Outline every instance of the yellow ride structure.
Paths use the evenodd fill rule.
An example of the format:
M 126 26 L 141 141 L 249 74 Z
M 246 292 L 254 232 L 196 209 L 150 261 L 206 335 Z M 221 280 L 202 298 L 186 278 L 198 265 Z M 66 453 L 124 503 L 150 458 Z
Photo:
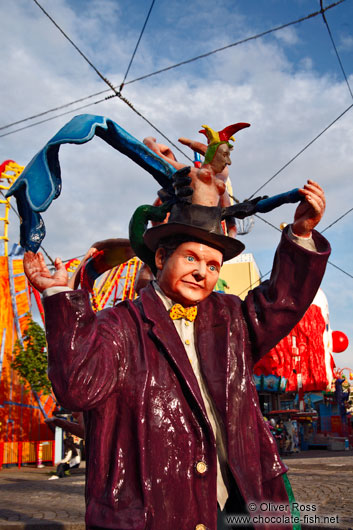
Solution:
M 23 248 L 14 243 L 9 249 L 9 216 L 11 207 L 10 200 L 5 198 L 5 194 L 22 172 L 24 168 L 13 161 L 8 160 L 0 165 L 0 470 L 2 464 L 10 464 L 33 461 L 38 458 L 34 447 L 44 440 L 48 454 L 46 459 L 52 460 L 52 453 L 54 434 L 45 423 L 45 418 L 52 416 L 56 405 L 55 396 L 33 392 L 29 386 L 21 384 L 18 374 L 11 366 L 15 341 L 23 341 L 29 314 L 31 310 L 31 299 L 29 286 L 23 270 Z M 136 257 L 108 271 L 95 282 L 91 295 L 92 306 L 96 312 L 126 298 L 132 299 L 135 297 L 135 281 L 141 262 Z M 72 259 L 67 265 L 68 272 L 74 272 L 80 263 L 79 259 Z M 38 307 L 41 313 L 39 294 L 35 292 Z
M 27 282 L 23 269 L 23 249 L 15 243 L 9 251 L 9 237 L 8 232 L 9 226 L 10 200 L 5 198 L 6 192 L 22 172 L 23 167 L 12 161 L 8 160 L 0 165 L 0 296 L 0 444 L 5 443 L 1 457 L 3 464 L 17 462 L 17 455 L 13 453 L 14 443 L 42 440 L 50 440 L 53 436 L 51 431 L 44 422 L 45 417 L 49 416 L 56 405 L 53 396 L 46 396 L 32 392 L 29 385 L 21 385 L 17 372 L 11 367 L 14 346 L 17 340 L 23 343 L 24 335 L 31 306 L 30 296 Z M 11 447 L 11 456 L 6 450 Z

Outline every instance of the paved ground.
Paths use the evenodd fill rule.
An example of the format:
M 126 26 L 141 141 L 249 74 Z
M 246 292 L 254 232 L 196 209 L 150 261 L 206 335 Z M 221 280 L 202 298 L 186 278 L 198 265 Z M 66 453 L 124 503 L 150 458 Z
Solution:
M 0 470 L 0 530 L 53 530 L 85 530 L 84 517 L 85 510 L 84 501 L 84 495 L 85 469 L 74 470 L 72 476 L 57 480 L 48 480 L 50 472 L 56 469 L 49 466 L 41 470 L 33 467 L 22 467 L 21 469 L 13 468 Z
M 18 470 L 17 468 L 3 469 L 0 473 L 0 530 L 84 530 L 84 469 L 75 470 L 73 476 L 58 480 L 48 481 L 49 474 L 54 468 L 37 469 L 33 467 L 25 467 Z M 296 456 L 289 457 L 284 459 L 290 470 L 289 475 L 297 501 L 306 505 L 316 505 L 317 511 L 312 515 L 338 517 L 340 523 L 332 525 L 317 523 L 311 526 L 303 525 L 303 529 L 319 530 L 324 529 L 353 529 L 353 452 L 310 451 Z
M 339 524 L 318 524 L 309 528 L 317 530 L 321 528 L 342 529 L 353 529 L 353 451 L 341 452 L 333 452 L 327 451 L 307 451 L 296 456 L 284 458 L 285 463 L 289 468 L 289 476 L 295 496 L 297 501 L 306 505 L 315 505 L 317 511 L 312 514 L 324 515 L 338 518 Z

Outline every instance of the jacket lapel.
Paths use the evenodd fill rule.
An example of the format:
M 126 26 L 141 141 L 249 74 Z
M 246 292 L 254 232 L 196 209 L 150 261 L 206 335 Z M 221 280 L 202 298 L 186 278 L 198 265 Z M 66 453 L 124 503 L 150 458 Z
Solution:
M 159 343 L 163 348 L 166 354 L 168 362 L 172 365 L 174 370 L 188 388 L 191 395 L 196 402 L 211 432 L 212 432 L 208 419 L 198 383 L 183 345 L 172 321 L 161 300 L 153 288 L 151 283 L 146 288 L 141 291 L 141 303 L 145 318 L 151 323 L 151 332 L 154 337 L 155 342 Z
M 211 294 L 206 300 L 199 304 L 195 329 L 196 337 L 196 341 L 202 374 L 209 392 L 225 425 L 226 421 L 228 400 L 227 386 L 230 360 L 229 353 L 230 317 L 226 307 L 220 304 L 213 303 L 215 295 Z

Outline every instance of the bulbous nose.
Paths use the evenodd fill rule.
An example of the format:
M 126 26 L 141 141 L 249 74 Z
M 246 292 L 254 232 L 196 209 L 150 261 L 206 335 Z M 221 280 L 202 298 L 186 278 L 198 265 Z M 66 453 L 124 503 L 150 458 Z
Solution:
M 193 273 L 194 277 L 199 281 L 205 278 L 206 276 L 206 265 L 203 261 L 199 261 L 195 270 Z

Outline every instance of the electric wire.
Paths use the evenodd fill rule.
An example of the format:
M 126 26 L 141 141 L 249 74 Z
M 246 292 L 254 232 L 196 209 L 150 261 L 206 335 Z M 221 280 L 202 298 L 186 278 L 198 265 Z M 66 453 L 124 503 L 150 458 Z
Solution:
M 346 82 L 347 86 L 348 89 L 352 99 L 353 99 L 353 94 L 342 62 L 333 38 L 332 32 L 331 31 L 327 20 L 325 14 L 323 7 L 323 0 L 320 0 L 321 11 L 322 17 L 326 26 L 332 44 L 338 61 L 342 72 Z
M 191 157 L 190 157 L 173 142 L 158 128 L 131 104 L 132 103 L 122 96 L 120 92 L 117 92 L 115 88 L 93 65 L 95 71 L 97 71 L 100 78 L 107 82 L 109 87 L 112 88 L 116 96 L 123 100 L 130 108 L 153 128 L 157 132 L 171 144 L 176 149 L 185 156 L 188 160 L 192 161 Z M 331 127 L 335 123 L 347 112 L 352 108 L 353 104 L 352 104 L 302 149 L 283 166 L 249 197 L 251 198 L 277 176 L 286 168 Z M 336 6 L 346 0 L 341 0 L 324 8 L 319 11 L 303 18 L 304 20 L 322 13 L 324 17 L 324 12 L 329 9 Z M 45 10 L 41 8 L 42 10 L 74 47 L 77 49 L 77 47 L 69 37 L 61 29 Z M 91 64 L 92 64 L 82 52 L 79 53 Z M 40 7 L 41 7 L 37 0 L 32 0 Z M 12 132 L 16 132 L 25 128 L 22 128 Z M 5 133 L 4 135 L 0 135 L 2 137 L 10 133 Z M 258 38 L 258 36 L 254 36 L 250 38 Z M 295 21 L 287 24 L 292 25 Z M 269 32 L 274 31 L 274 29 L 268 30 Z M 44 121 L 36 122 L 38 124 Z M 297 19 L 301 21 L 303 19 Z M 93 103 L 97 104 L 98 102 Z
M 166 140 L 176 149 L 185 156 L 188 160 L 193 161 L 191 157 L 190 157 L 180 149 L 178 145 L 176 144 L 169 138 L 157 127 L 139 111 L 135 108 L 133 104 L 118 91 L 113 85 L 96 67 L 80 49 L 40 4 L 37 0 L 33 0 L 35 3 L 43 12 L 61 33 L 70 43 L 93 69 L 102 80 L 107 84 L 117 97 L 130 107 L 133 111 L 147 123 L 159 134 Z
M 347 215 L 351 212 L 353 211 L 353 207 L 352 207 L 342 215 L 320 232 L 322 233 L 329 229 L 330 228 Z
M 92 103 L 87 104 L 54 116 L 39 121 L 2 134 L 0 134 L 0 138 L 3 137 L 8 136 L 35 126 L 75 112 L 79 110 L 93 106 L 116 97 L 114 94 L 107 97 L 101 99 Z M 186 158 L 191 162 L 194 160 L 186 153 L 176 144 L 170 139 L 158 128 L 144 116 L 123 97 L 119 95 L 119 98 L 129 105 L 132 110 L 137 114 L 153 128 L 157 132 L 171 144 L 177 150 Z
M 190 59 L 140 77 L 130 81 L 124 84 L 129 84 L 180 66 L 209 56 L 235 46 L 264 36 L 292 25 L 297 24 L 321 14 L 325 22 L 340 65 L 352 98 L 353 96 L 341 61 L 325 16 L 325 11 L 334 7 L 344 2 L 346 0 L 340 0 L 324 8 L 320 0 L 321 7 L 320 11 L 312 13 L 306 16 L 247 38 Z M 123 101 L 135 112 L 179 151 L 190 160 L 193 160 L 185 154 L 182 150 L 167 137 L 146 118 L 125 98 L 121 94 L 112 84 L 95 66 L 37 1 L 33 0 L 36 4 L 71 44 L 93 69 L 97 74 L 109 87 L 113 91 L 115 96 L 119 97 Z M 335 123 L 353 106 L 353 103 L 298 153 L 274 175 L 252 194 L 250 199 L 272 180 L 311 145 Z M 150 14 L 154 4 L 153 0 L 148 14 L 123 81 L 120 87 L 121 90 L 133 60 Z M 324 229 L 326 230 L 350 212 L 351 209 L 329 226 Z M 280 231 L 279 229 L 259 216 L 255 216 Z M 82 108 L 96 104 L 109 98 L 104 99 L 79 108 Z M 3 129 L 15 124 L 21 123 L 21 120 L 0 128 Z M 349 276 L 353 277 L 338 267 L 333 264 L 331 264 Z M 52 117 L 35 124 L 34 125 L 56 118 Z M 39 114 L 42 115 L 52 111 L 47 111 Z M 53 263 L 50 257 L 42 247 L 43 250 Z M 71 113 L 73 111 L 69 111 L 60 115 Z M 82 98 L 76 101 L 82 101 L 86 98 Z M 22 120 L 26 121 L 33 118 L 33 117 Z M 93 97 L 89 95 L 87 98 Z M 74 104 L 70 103 L 67 106 Z M 19 132 L 17 130 L 12 132 Z
M 86 104 L 76 108 L 45 119 L 41 120 L 25 126 L 5 133 L 4 134 L 0 134 L 0 138 L 3 137 L 8 136 L 35 126 L 52 120 L 72 113 L 82 109 L 87 108 L 105 101 L 107 100 L 107 98 L 103 98 L 95 102 Z
M 284 165 L 273 175 L 260 186 L 249 198 L 250 199 L 266 186 L 270 182 L 276 177 L 295 160 L 309 147 L 317 140 L 340 119 L 353 107 L 353 102 L 336 118 L 327 126 L 313 139 L 308 143 L 294 156 Z
M 249 37 L 240 40 L 197 56 L 177 63 L 131 80 L 124 84 L 127 85 L 135 82 L 143 80 L 153 76 L 196 61 L 210 56 L 228 49 L 263 37 L 272 33 L 300 23 L 307 20 L 315 17 L 330 9 L 335 7 L 346 0 L 340 0 L 322 9 L 300 18 L 270 29 Z
M 330 261 L 328 259 L 328 264 L 329 264 L 343 273 L 349 277 L 353 279 L 353 275 L 352 275 L 341 268 Z
M 101 74 L 101 73 L 95 66 L 88 58 L 72 40 L 56 22 L 50 15 L 41 5 L 37 0 L 32 0 L 42 11 L 49 19 L 55 26 L 77 51 L 91 67 L 102 80 L 115 92 L 115 89 L 109 80 Z
M 0 126 L 0 131 L 11 127 L 25 122 L 45 115 L 55 111 L 63 109 L 91 98 L 100 95 L 109 91 L 109 88 L 104 90 L 100 91 L 93 94 L 62 105 L 56 107 L 36 114 L 11 123 L 4 126 Z M 22 130 L 21 128 L 17 130 Z M 53 119 L 57 116 L 54 117 Z
M 152 0 L 152 2 L 146 18 L 136 45 L 131 58 L 125 74 L 122 82 L 119 88 L 120 92 L 123 89 L 125 82 L 136 53 L 140 42 L 147 24 L 155 2 L 155 0 Z
M 252 283 L 245 289 L 235 296 L 241 297 L 240 296 L 245 293 L 246 293 L 250 290 L 251 290 L 253 286 L 257 286 L 260 281 L 272 272 L 272 269 L 270 269 L 270 270 L 260 276 L 259 279 Z
M 256 217 L 276 230 L 280 232 L 281 232 L 281 230 L 273 224 L 262 217 L 256 214 L 255 213 L 255 217 Z M 339 270 L 343 273 L 349 277 L 353 279 L 353 275 L 352 275 L 338 266 L 333 263 L 329 260 L 328 259 L 328 264 Z M 337 222 L 349 212 L 345 212 L 347 213 L 345 214 L 338 219 L 333 223 L 320 232 L 321 234 L 331 226 Z M 353 207 L 352 209 L 349 211 L 353 210 Z
M 125 86 L 141 80 L 178 67 L 222 51 L 225 49 L 236 46 L 253 39 L 259 38 L 262 36 L 279 30 L 286 26 L 296 24 L 312 17 L 322 14 L 321 10 L 305 17 L 288 23 L 283 26 L 279 26 L 262 33 L 230 44 L 224 47 L 216 49 L 212 51 L 175 64 L 170 66 L 134 79 L 125 83 Z M 41 116 L 72 105 L 80 102 L 86 99 L 88 99 L 109 91 L 109 89 L 107 89 L 70 102 L 54 108 L 50 109 L 29 117 L 11 123 L 0 127 L 0 130 L 5 129 L 31 119 L 34 119 Z M 336 6 L 346 0 L 341 0 L 324 8 L 325 11 Z M 113 87 L 114 91 L 118 88 L 117 86 Z M 41 8 L 43 12 L 45 12 L 43 8 Z M 39 5 L 37 1 L 37 5 Z

